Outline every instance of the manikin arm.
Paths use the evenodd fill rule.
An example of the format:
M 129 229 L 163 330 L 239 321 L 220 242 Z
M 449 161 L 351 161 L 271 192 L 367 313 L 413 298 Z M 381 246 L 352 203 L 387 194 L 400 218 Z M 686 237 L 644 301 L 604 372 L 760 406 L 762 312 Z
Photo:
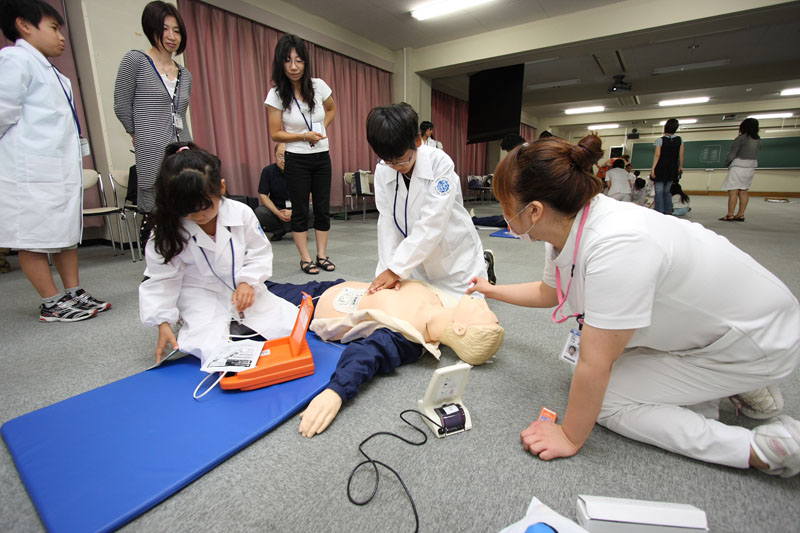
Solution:
M 329 386 L 312 400 L 308 407 L 301 415 L 300 433 L 309 438 L 324 431 L 336 416 L 343 401 L 351 399 L 357 395 L 359 386 L 371 380 L 377 373 L 388 374 L 401 365 L 417 361 L 422 353 L 422 347 L 418 344 L 408 340 L 400 334 L 386 328 L 380 328 L 364 339 L 359 339 L 348 344 L 342 354 Z

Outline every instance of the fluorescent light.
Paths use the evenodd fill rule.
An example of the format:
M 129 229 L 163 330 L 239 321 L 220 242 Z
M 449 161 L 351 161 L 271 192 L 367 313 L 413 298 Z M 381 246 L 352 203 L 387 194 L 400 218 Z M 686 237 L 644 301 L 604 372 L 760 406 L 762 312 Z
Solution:
M 724 66 L 730 64 L 731 60 L 729 59 L 723 59 L 719 60 L 716 60 L 694 63 L 671 66 L 653 68 L 653 74 L 663 74 L 675 72 L 680 72 Z
M 693 124 L 697 123 L 698 119 L 692 118 L 688 119 L 678 119 L 679 124 L 683 125 L 684 124 Z M 666 124 L 666 120 L 660 122 L 660 125 L 663 126 Z
M 708 97 L 695 97 L 693 98 L 689 98 L 670 100 L 659 101 L 659 106 L 666 106 L 687 105 L 691 104 L 706 103 L 711 99 Z
M 527 86 L 527 90 L 535 90 L 540 89 L 561 87 L 566 86 L 580 84 L 582 80 L 578 79 L 568 79 L 570 80 L 565 80 L 535 84 Z
M 748 118 L 763 119 L 772 119 L 785 118 L 789 118 L 793 116 L 793 112 L 781 112 L 777 113 L 769 113 L 749 115 Z
M 576 108 L 566 109 L 564 113 L 569 115 L 573 114 L 578 114 L 598 112 L 603 112 L 605 108 L 602 106 L 592 106 L 590 107 Z
M 789 96 L 800 95 L 800 87 L 796 87 L 798 88 L 794 88 L 786 89 L 782 90 L 780 94 L 782 96 Z
M 619 128 L 619 124 L 599 124 L 597 125 L 591 125 L 586 128 L 589 130 L 596 130 L 611 129 L 615 129 Z
M 777 133 L 792 132 L 798 129 L 798 127 L 785 127 L 787 128 L 774 129 L 770 129 L 764 130 L 764 133 Z
M 411 16 L 419 21 L 441 16 L 466 9 L 482 4 L 486 3 L 493 0 L 441 0 L 443 1 L 432 2 L 411 11 Z

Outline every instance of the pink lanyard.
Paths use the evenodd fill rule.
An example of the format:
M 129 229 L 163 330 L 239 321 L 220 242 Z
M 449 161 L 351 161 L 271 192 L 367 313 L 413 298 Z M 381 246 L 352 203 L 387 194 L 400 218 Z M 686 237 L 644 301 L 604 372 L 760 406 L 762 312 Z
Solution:
M 555 323 L 561 324 L 568 319 L 573 317 L 577 317 L 579 323 L 583 325 L 583 314 L 577 313 L 565 316 L 561 312 L 561 319 L 555 317 L 561 310 L 564 305 L 569 294 L 574 273 L 575 263 L 582 234 L 588 215 L 590 208 L 590 204 L 587 204 L 582 215 L 577 233 L 570 276 L 570 280 L 568 284 L 566 294 L 562 294 L 560 270 L 556 265 L 556 272 L 557 292 L 559 304 L 553 312 L 552 319 Z

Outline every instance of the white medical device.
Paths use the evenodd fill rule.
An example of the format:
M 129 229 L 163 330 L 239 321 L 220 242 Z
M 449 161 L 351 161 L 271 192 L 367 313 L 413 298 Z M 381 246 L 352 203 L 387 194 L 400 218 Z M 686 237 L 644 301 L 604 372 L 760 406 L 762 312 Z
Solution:
M 462 396 L 468 381 L 471 365 L 461 362 L 454 365 L 435 370 L 426 392 L 424 398 L 418 401 L 418 409 L 428 417 L 438 422 L 441 428 L 426 418 L 424 420 L 433 432 L 439 438 L 468 430 L 472 428 L 470 413 L 463 405 Z

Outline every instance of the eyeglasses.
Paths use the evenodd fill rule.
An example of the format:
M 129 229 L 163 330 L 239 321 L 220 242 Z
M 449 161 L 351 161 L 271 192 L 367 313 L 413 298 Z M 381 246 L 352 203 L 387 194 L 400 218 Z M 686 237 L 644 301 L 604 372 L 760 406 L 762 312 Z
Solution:
M 510 223 L 529 207 L 532 203 L 528 203 L 520 210 L 510 219 L 505 218 L 505 214 L 503 217 L 506 224 L 510 229 Z
M 285 160 L 285 155 L 278 155 L 276 156 L 277 160 Z
M 413 149 L 411 155 L 408 160 L 404 161 L 398 161 L 388 162 L 381 159 L 378 160 L 378 164 L 384 166 L 390 167 L 392 168 L 397 167 L 404 166 L 410 163 L 414 159 L 415 153 Z

